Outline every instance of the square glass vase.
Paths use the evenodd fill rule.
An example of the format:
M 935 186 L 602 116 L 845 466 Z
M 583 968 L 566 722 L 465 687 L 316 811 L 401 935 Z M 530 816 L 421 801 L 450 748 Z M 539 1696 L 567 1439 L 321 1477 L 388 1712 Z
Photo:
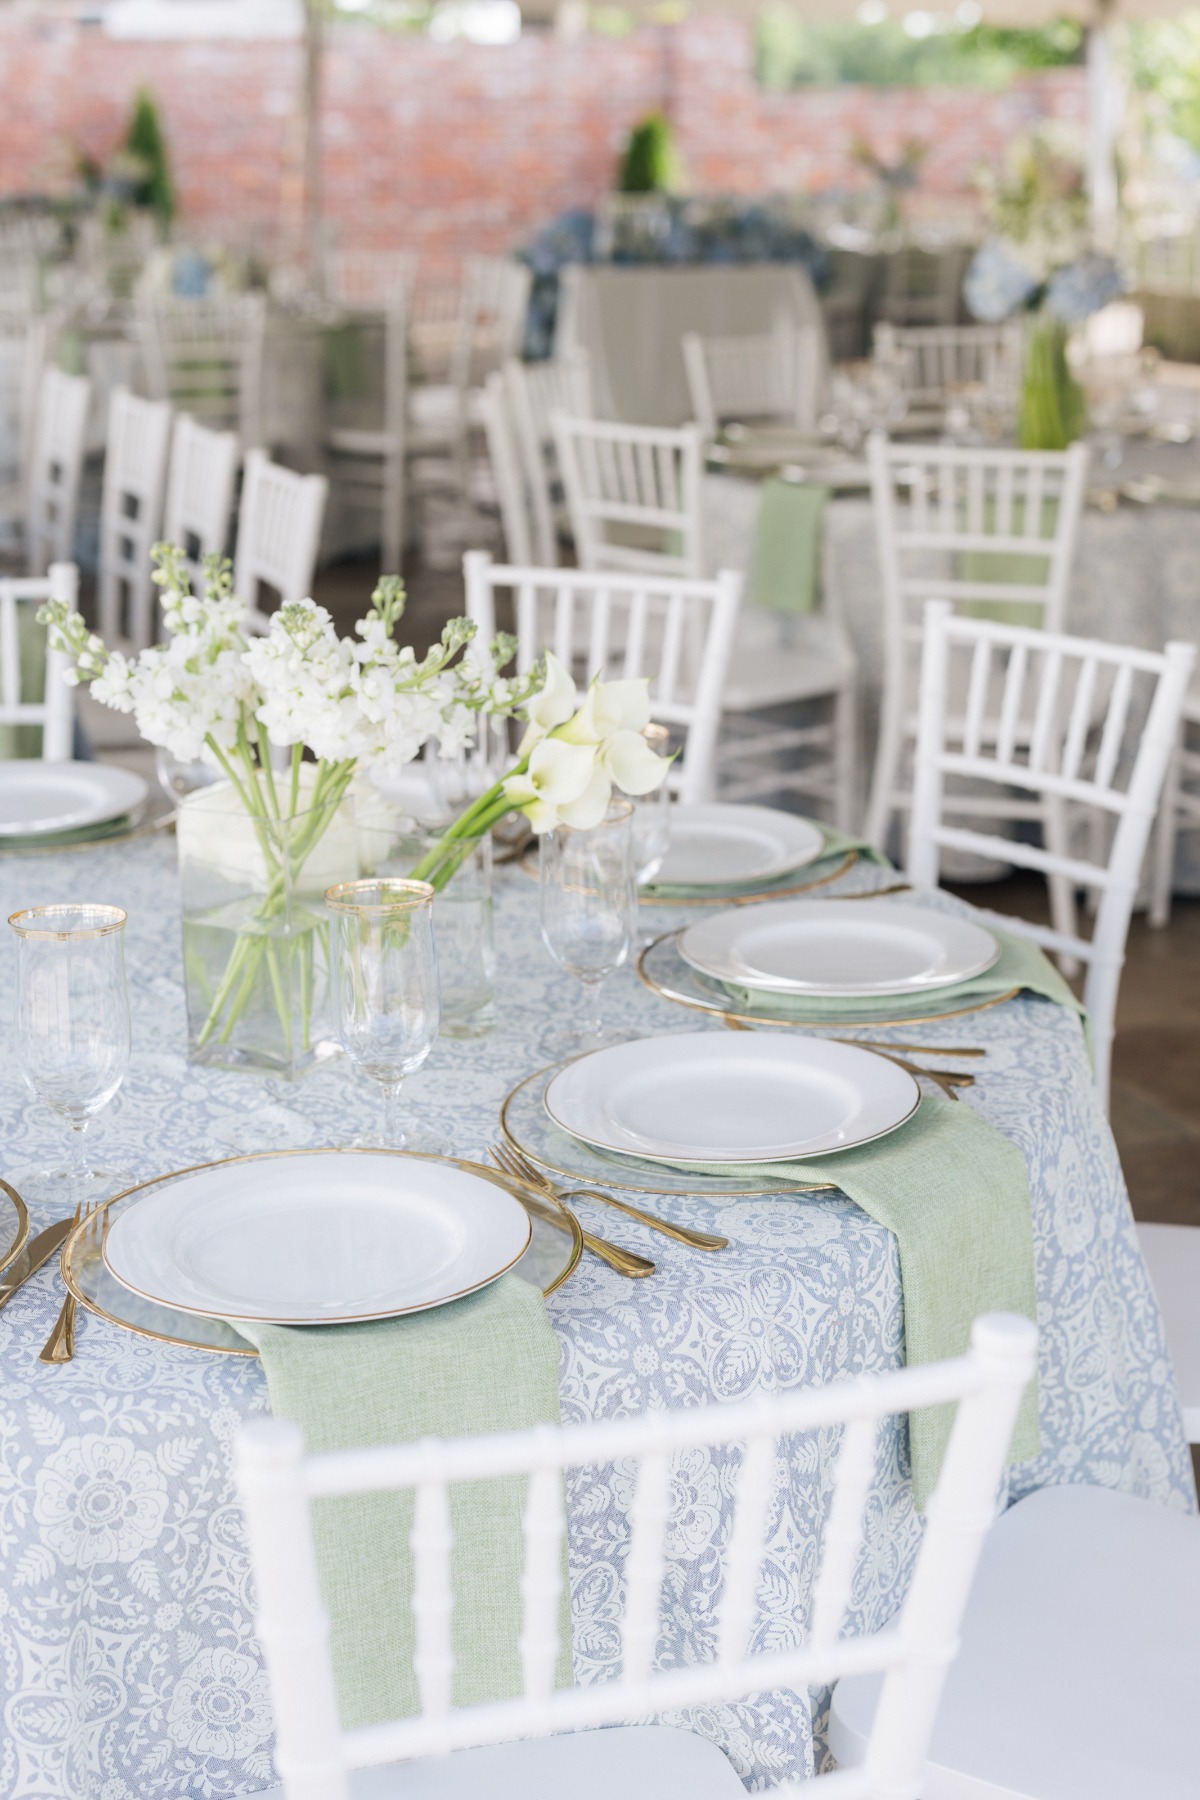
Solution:
M 230 784 L 218 783 L 190 794 L 178 807 L 177 826 L 189 1061 L 223 1069 L 246 1070 L 290 1080 L 339 1051 L 330 986 L 330 933 L 323 893 L 333 884 L 359 876 L 359 852 L 352 808 L 348 802 L 303 810 L 283 819 L 263 818 L 248 811 Z

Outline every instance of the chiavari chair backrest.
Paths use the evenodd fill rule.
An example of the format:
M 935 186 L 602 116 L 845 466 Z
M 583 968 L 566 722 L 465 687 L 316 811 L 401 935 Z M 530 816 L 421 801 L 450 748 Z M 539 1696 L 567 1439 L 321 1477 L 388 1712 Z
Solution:
M 28 574 L 36 576 L 45 574 L 52 563 L 72 561 L 91 387 L 86 377 L 69 375 L 54 367 L 44 369 L 39 379 L 26 490 L 26 551 Z
M 41 727 L 41 758 L 48 761 L 68 760 L 72 754 L 74 691 L 65 678 L 70 666 L 69 658 L 62 652 L 47 649 L 43 692 L 35 698 L 23 693 L 21 661 L 21 609 L 35 611 L 51 599 L 63 602 L 73 610 L 77 607 L 78 571 L 74 563 L 54 563 L 45 578 L 0 579 L 0 727 Z
M 266 299 L 260 293 L 186 298 L 140 294 L 136 302 L 136 323 L 150 393 L 215 429 L 235 429 L 244 448 L 256 447 L 261 441 L 261 392 Z
M 956 615 L 946 600 L 926 604 L 909 863 L 913 885 L 936 886 L 942 850 L 965 851 L 1070 879 L 1099 898 L 1091 939 L 1004 917 L 995 923 L 1088 965 L 1084 997 L 1089 1012 L 1098 1088 L 1106 1098 L 1118 984 L 1142 863 L 1175 740 L 1196 652 L 1194 644 L 1168 643 L 1164 654 Z M 1018 792 L 1108 818 L 1114 825 L 1107 860 L 1088 858 L 945 822 L 947 778 Z M 950 726 L 950 696 L 966 692 L 965 715 Z
M 652 575 L 596 574 L 580 570 L 497 565 L 483 552 L 471 552 L 464 558 L 467 616 L 477 625 L 477 641 L 484 646 L 495 634 L 495 591 L 512 590 L 515 615 L 518 671 L 526 674 L 548 648 L 582 685 L 598 675 L 606 679 L 649 678 L 653 719 L 678 730 L 683 739 L 683 751 L 673 764 L 668 779 L 673 790 L 690 803 L 711 797 L 723 689 L 741 597 L 742 578 L 730 570 L 709 581 Z
M 782 319 L 770 332 L 743 336 L 705 336 L 689 331 L 681 341 L 693 416 L 708 437 L 715 437 L 723 424 L 732 421 L 782 421 L 806 430 L 815 426 L 822 364 L 822 337 L 815 326 L 799 326 Z
M 702 435 L 695 425 L 674 429 L 574 418 L 556 413 L 551 421 L 579 565 L 590 569 L 637 570 L 696 578 L 704 574 L 701 509 Z
M 458 326 L 450 364 L 450 382 L 461 394 L 521 351 L 532 279 L 530 268 L 512 258 L 470 257 L 465 260 L 461 279 Z
M 135 649 L 146 648 L 154 639 L 154 590 L 150 552 L 161 534 L 171 418 L 169 403 L 142 399 L 119 387 L 110 400 L 99 530 L 98 612 L 100 632 L 110 644 L 122 639 Z
M 620 1723 L 689 1706 L 710 1706 L 781 1688 L 804 1691 L 855 1673 L 884 1671 L 885 1680 L 864 1764 L 823 1779 L 822 1793 L 873 1800 L 910 1800 L 920 1792 L 925 1755 L 978 1557 L 991 1520 L 1021 1393 L 1033 1372 L 1037 1333 L 1027 1320 L 994 1314 L 977 1319 L 964 1357 L 726 1405 L 686 1408 L 578 1425 L 306 1456 L 300 1429 L 284 1420 L 255 1420 L 241 1430 L 236 1464 L 258 1594 L 258 1629 L 265 1653 L 277 1727 L 277 1762 L 288 1800 L 348 1800 L 352 1770 Z M 413 1492 L 411 1584 L 419 1715 L 342 1731 L 310 1513 L 314 1500 L 399 1490 Z M 452 1493 L 458 1482 L 525 1478 L 520 1694 L 467 1706 L 453 1704 Z M 622 1673 L 599 1684 L 556 1688 L 567 1469 L 634 1464 L 628 1550 L 623 1561 Z M 955 1420 L 904 1602 L 888 1625 L 866 1636 L 844 1636 L 884 1419 L 928 1405 L 956 1403 Z M 738 1454 L 712 1660 L 666 1667 L 660 1646 L 675 1472 L 697 1447 Z M 840 1426 L 841 1440 L 814 1586 L 809 1630 L 790 1645 L 754 1650 L 761 1576 L 774 1514 L 780 1439 L 821 1432 L 827 1440 Z M 786 1783 L 775 1791 L 798 1797 L 808 1788 Z
M 515 430 L 508 401 L 508 390 L 501 372 L 495 370 L 487 378 L 479 401 L 487 448 L 499 509 L 507 560 L 515 564 L 528 564 L 534 561 L 532 522 L 526 485 L 517 447 Z
M 1023 355 L 1023 339 L 1020 324 L 906 327 L 883 322 L 875 327 L 874 359 L 897 369 L 909 403 L 926 406 L 943 404 L 955 390 L 975 385 L 1015 400 Z
M 532 555 L 523 559 L 549 566 L 559 561 L 556 496 L 559 472 L 555 450 L 552 417 L 557 411 L 574 418 L 592 418 L 595 410 L 589 359 L 585 350 L 574 350 L 562 356 L 531 364 L 508 358 L 503 370 L 510 417 L 528 498 L 533 535 Z
M 332 303 L 347 313 L 385 314 L 398 302 L 402 305 L 409 303 L 416 284 L 419 255 L 414 251 L 353 249 L 336 251 L 328 260 L 326 274 L 327 295 Z
M 216 431 L 200 424 L 188 414 L 178 414 L 174 421 L 164 516 L 164 540 L 182 549 L 196 592 L 201 581 L 205 557 L 225 554 L 239 458 L 238 436 L 233 431 Z
M 310 597 L 328 488 L 327 478 L 314 474 L 302 475 L 274 463 L 261 451 L 252 451 L 246 456 L 234 564 L 234 591 L 247 607 L 247 625 L 252 632 L 266 632 L 270 616 L 259 604 L 260 583 L 278 592 L 280 604 Z
M 48 334 L 45 317 L 0 316 L 0 482 L 20 484 L 27 480 L 40 379 L 45 364 Z

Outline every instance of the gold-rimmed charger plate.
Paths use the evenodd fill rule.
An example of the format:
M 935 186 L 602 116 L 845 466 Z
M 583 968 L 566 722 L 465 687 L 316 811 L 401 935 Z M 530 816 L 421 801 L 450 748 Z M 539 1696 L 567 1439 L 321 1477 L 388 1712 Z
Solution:
M 18 1257 L 25 1247 L 29 1236 L 30 1224 L 27 1209 L 21 1195 L 5 1181 L 0 1178 L 0 1274 Z
M 180 1177 L 222 1165 L 271 1158 L 330 1153 L 329 1146 L 244 1154 L 175 1170 L 132 1187 L 102 1205 L 96 1218 L 81 1223 L 64 1243 L 60 1258 L 64 1284 L 80 1305 L 109 1322 L 148 1339 L 230 1355 L 257 1357 L 258 1352 L 224 1322 L 172 1308 L 134 1293 L 116 1280 L 103 1261 L 103 1238 L 112 1219 L 154 1190 Z M 577 1267 L 582 1250 L 582 1228 L 569 1208 L 547 1200 L 546 1216 L 527 1205 L 532 1228 L 530 1245 L 511 1272 L 541 1288 L 547 1297 L 561 1287 Z M 390 1151 L 385 1153 L 449 1164 L 484 1179 L 525 1203 L 526 1198 L 519 1186 L 494 1169 L 466 1159 Z M 380 1154 L 370 1149 L 338 1151 L 346 1156 Z
M 826 854 L 791 875 L 778 878 L 774 882 L 739 888 L 719 887 L 705 894 L 682 897 L 653 894 L 652 887 L 638 891 L 639 906 L 678 908 L 688 907 L 727 908 L 768 900 L 792 897 L 816 890 L 838 880 L 849 872 L 859 860 L 859 851 L 852 849 L 839 855 L 834 867 L 814 878 L 811 871 L 830 860 Z M 538 878 L 536 839 L 532 846 L 527 846 L 520 856 L 520 866 L 527 875 Z M 796 875 L 804 874 L 808 878 L 797 882 Z
M 151 819 L 142 819 L 122 830 L 106 833 L 100 832 L 96 835 L 65 843 L 7 843 L 0 839 L 0 856 L 37 856 L 66 855 L 82 852 L 89 852 L 170 833 L 174 831 L 174 812 Z
M 555 1124 L 544 1105 L 546 1085 L 567 1063 L 561 1061 L 524 1079 L 507 1095 L 500 1112 L 501 1131 L 509 1143 L 544 1170 L 575 1187 L 593 1186 L 649 1195 L 726 1198 L 778 1197 L 781 1193 L 829 1191 L 835 1182 L 786 1184 L 776 1179 L 766 1186 L 761 1179 L 740 1179 L 672 1169 L 670 1165 L 602 1152 L 577 1139 Z
M 1018 987 L 965 1004 L 949 989 L 923 1000 L 888 997 L 854 1002 L 853 1013 L 825 1005 L 819 1000 L 787 996 L 794 1009 L 789 1014 L 736 1006 L 731 994 L 692 969 L 678 952 L 679 928 L 658 938 L 639 955 L 638 976 L 649 989 L 672 1003 L 731 1022 L 775 1028 L 807 1030 L 833 1029 L 852 1030 L 868 1027 L 907 1026 L 953 1019 L 991 1009 L 1016 997 L 1022 990 Z

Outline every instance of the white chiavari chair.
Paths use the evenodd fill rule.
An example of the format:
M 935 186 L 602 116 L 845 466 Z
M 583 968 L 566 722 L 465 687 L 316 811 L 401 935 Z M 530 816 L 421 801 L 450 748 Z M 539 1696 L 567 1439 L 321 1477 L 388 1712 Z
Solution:
M 1149 916 L 1150 923 L 1156 927 L 1166 926 L 1170 918 L 1175 857 L 1179 834 L 1200 830 L 1200 750 L 1196 743 L 1196 734 L 1200 732 L 1200 693 L 1192 693 L 1186 699 L 1176 744 L 1169 769 L 1155 837 Z
M 926 1760 L 921 1800 L 1148 1800 L 1189 1800 L 1195 1790 L 1195 1670 L 1200 1664 L 1200 1526 L 1195 1517 L 1131 1494 L 1078 1482 L 1041 1488 L 1002 1513 L 987 1538 L 963 1619 L 959 1649 L 946 1681 Z M 829 1745 L 840 1766 L 855 1769 L 867 1755 L 879 1694 L 878 1681 L 855 1674 L 834 1689 L 829 1726 Z
M 997 325 L 900 326 L 884 322 L 876 326 L 874 336 L 874 360 L 898 371 L 901 387 L 911 407 L 943 407 L 956 390 L 979 386 L 1016 406 L 1023 354 L 1023 337 L 1020 325 L 1009 322 Z
M 697 427 L 664 428 L 573 418 L 556 412 L 552 424 L 578 561 L 582 568 L 649 571 L 698 579 L 704 572 L 701 513 L 702 439 Z
M 469 552 L 464 558 L 467 616 L 477 625 L 477 642 L 487 645 L 496 633 L 495 591 L 512 590 L 520 672 L 525 674 L 549 648 L 583 685 L 597 675 L 610 679 L 649 678 L 654 720 L 677 729 L 685 743 L 667 778 L 673 792 L 688 803 L 712 798 L 714 757 L 726 672 L 737 624 L 742 585 L 740 576 L 727 570 L 711 581 L 655 575 L 496 565 L 485 552 Z
M 234 561 L 234 591 L 247 607 L 247 628 L 260 634 L 269 628 L 269 614 L 260 603 L 260 583 L 277 592 L 280 604 L 310 597 L 328 488 L 325 477 L 313 474 L 302 475 L 271 462 L 262 451 L 252 451 L 246 456 Z
M 244 450 L 256 447 L 262 442 L 262 372 L 266 299 L 259 293 L 188 298 L 139 294 L 135 303 L 135 321 L 150 395 L 216 429 L 234 429 Z
M 1131 911 L 1196 651 L 1194 644 L 1170 643 L 1163 654 L 955 615 L 948 600 L 926 604 L 908 871 L 914 886 L 936 886 L 942 851 L 957 850 L 1039 871 L 1098 896 L 1091 939 L 1014 918 L 993 916 L 1000 927 L 1087 965 L 1084 998 L 1089 1013 L 1097 1088 L 1106 1103 L 1117 997 Z M 947 823 L 960 804 L 945 792 L 948 777 L 1052 799 L 1110 818 L 1116 825 L 1106 863 Z M 966 688 L 965 716 L 950 721 L 951 697 Z M 1000 707 L 993 729 L 988 707 L 998 693 Z M 1141 702 L 1148 702 L 1140 730 Z
M 100 516 L 97 604 L 100 633 L 111 646 L 121 639 L 136 651 L 149 646 L 155 635 L 151 550 L 161 535 L 171 413 L 167 402 L 146 401 L 118 387 L 110 401 Z
M 45 574 L 53 562 L 69 562 L 73 556 L 91 384 L 84 377 L 68 375 L 53 367 L 44 369 L 39 380 L 26 492 L 25 547 L 28 574 L 35 576 Z
M 381 422 L 374 427 L 338 426 L 329 432 L 326 441 L 335 493 L 346 504 L 379 510 L 382 566 L 391 573 L 401 572 L 406 538 L 406 464 L 408 451 L 407 412 L 408 385 L 406 312 L 403 290 L 394 291 L 383 314 L 384 352 L 384 390 Z
M 744 336 L 704 336 L 690 331 L 681 340 L 693 416 L 708 438 L 714 438 L 727 422 L 779 422 L 805 430 L 815 429 L 824 359 L 822 337 L 816 326 L 797 326 L 783 319 L 768 333 Z
M 560 357 L 529 364 L 510 357 L 503 369 L 510 418 L 531 511 L 533 543 L 530 559 L 546 567 L 560 561 L 559 538 L 569 527 L 561 497 L 561 482 L 555 449 L 552 419 L 557 411 L 576 418 L 592 418 L 595 411 L 589 360 L 585 351 L 579 349 Z
M 439 334 L 446 348 L 446 380 L 416 384 L 410 391 L 410 432 L 414 450 L 463 452 L 476 392 L 487 375 L 520 352 L 532 278 L 528 267 L 508 258 L 467 257 L 453 301 L 453 317 L 440 323 Z M 422 318 L 418 338 L 429 335 L 434 321 Z
M 224 555 L 226 551 L 240 451 L 236 433 L 215 431 L 196 422 L 189 414 L 178 414 L 174 420 L 164 514 L 163 539 L 183 550 L 195 591 L 200 591 L 204 559 L 211 555 Z
M 783 1688 L 804 1691 L 853 1674 L 883 1672 L 883 1688 L 863 1766 L 821 1778 L 817 1792 L 862 1800 L 913 1800 L 922 1790 L 925 1755 L 977 1563 L 990 1525 L 1021 1393 L 1035 1369 L 1036 1331 L 1027 1320 L 994 1314 L 976 1320 L 964 1357 L 813 1388 L 776 1392 L 739 1404 L 690 1407 L 580 1425 L 306 1456 L 300 1429 L 284 1420 L 254 1420 L 239 1435 L 236 1469 L 257 1588 L 257 1621 L 275 1708 L 278 1767 L 286 1800 L 345 1800 L 368 1792 L 355 1773 L 374 1769 L 370 1794 L 545 1799 L 565 1790 L 590 1800 L 614 1793 L 641 1800 L 663 1795 L 735 1800 L 742 1784 L 719 1749 L 684 1730 L 627 1723 Z M 413 1669 L 421 1702 L 417 1716 L 342 1731 L 310 1507 L 322 1497 L 412 1491 Z M 458 1482 L 525 1476 L 520 1694 L 465 1706 L 453 1704 L 452 1491 Z M 618 1462 L 636 1464 L 624 1576 L 621 1675 L 584 1686 L 556 1688 L 567 1470 Z M 888 1625 L 866 1636 L 844 1636 L 882 1421 L 928 1404 L 956 1404 L 956 1417 L 905 1597 Z M 712 1660 L 662 1667 L 658 1651 L 673 1502 L 673 1471 L 696 1447 L 740 1449 Z M 814 1587 L 810 1627 L 787 1646 L 754 1647 L 760 1573 L 768 1542 L 781 1439 L 842 1428 Z M 800 1799 L 808 1784 L 784 1782 L 774 1792 Z
M 482 423 L 503 534 L 506 559 L 511 564 L 528 565 L 534 562 L 533 525 L 527 490 L 520 461 L 505 381 L 501 373 L 493 372 L 486 380 L 481 399 Z
M 866 825 L 866 838 L 883 850 L 894 821 L 907 811 L 910 790 L 906 767 L 916 732 L 915 697 L 923 604 L 930 598 L 945 598 L 965 610 L 981 608 L 1058 633 L 1064 628 L 1072 560 L 1084 495 L 1088 453 L 1082 445 L 1053 453 L 896 444 L 874 434 L 867 447 L 882 590 L 884 671 L 876 760 Z M 974 798 L 956 797 L 955 810 L 1039 821 L 1058 849 L 1065 852 L 1065 821 L 1058 805 L 999 795 Z M 1070 931 L 1073 911 L 1065 883 L 1051 886 L 1058 928 Z
M 0 529 L 18 539 L 24 523 L 26 485 L 28 480 L 39 385 L 46 358 L 48 331 L 45 317 L 28 319 L 0 315 Z
M 61 601 L 73 610 L 77 607 L 78 571 L 74 563 L 53 563 L 46 578 L 0 578 L 0 728 L 41 728 L 41 758 L 48 761 L 67 761 L 72 755 L 74 690 L 65 679 L 70 663 L 64 653 L 46 649 L 43 692 L 35 699 L 23 693 L 22 668 L 22 612 L 31 626 L 28 615 L 51 599 Z
M 328 299 L 343 311 L 352 314 L 385 315 L 398 303 L 408 312 L 417 277 L 419 254 L 413 251 L 366 249 L 341 249 L 331 254 L 326 263 L 326 291 Z

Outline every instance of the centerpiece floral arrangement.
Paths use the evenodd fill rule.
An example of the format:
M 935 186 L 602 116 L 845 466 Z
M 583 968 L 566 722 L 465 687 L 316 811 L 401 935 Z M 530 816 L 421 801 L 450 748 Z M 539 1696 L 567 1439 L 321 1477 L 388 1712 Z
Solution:
M 177 819 L 184 916 L 184 956 L 191 1054 L 201 1060 L 294 1074 L 331 1048 L 323 1014 L 328 982 L 328 926 L 321 900 L 327 886 L 360 873 L 353 796 L 368 808 L 383 803 L 371 777 L 394 774 L 435 740 L 442 755 L 454 755 L 474 743 L 481 715 L 524 717 L 526 726 L 513 767 L 465 810 L 412 873 L 440 890 L 473 844 L 509 811 L 523 811 L 536 834 L 564 824 L 584 829 L 603 818 L 614 783 L 635 796 L 657 788 L 668 768 L 640 735 L 650 711 L 646 681 L 593 682 L 581 703 L 573 680 L 551 654 L 522 678 L 503 674 L 517 646 L 505 633 L 485 647 L 471 645 L 476 629 L 467 619 L 452 620 L 424 659 L 396 640 L 405 594 L 398 577 L 382 578 L 352 636 L 340 637 L 328 612 L 311 600 L 282 605 L 263 636 L 249 633 L 226 558 L 207 558 L 202 594 L 193 593 L 182 550 L 161 544 L 154 552 L 165 638 L 133 658 L 110 648 L 61 601 L 42 608 L 51 646 L 70 657 L 69 681 L 89 683 L 98 701 L 134 716 L 142 737 L 184 763 L 206 762 L 221 779 L 187 797 Z
M 1082 152 L 1077 140 L 1065 127 L 1045 124 L 1013 141 L 999 175 L 985 174 L 983 184 L 992 218 L 993 234 L 978 250 L 968 270 L 963 291 L 967 307 L 977 319 L 994 324 L 1023 313 L 1029 316 L 1018 431 L 1020 445 L 1033 449 L 1059 450 L 1083 435 L 1087 423 L 1084 396 L 1068 365 L 1068 330 L 1119 296 L 1124 285 L 1115 259 L 1092 248 Z

